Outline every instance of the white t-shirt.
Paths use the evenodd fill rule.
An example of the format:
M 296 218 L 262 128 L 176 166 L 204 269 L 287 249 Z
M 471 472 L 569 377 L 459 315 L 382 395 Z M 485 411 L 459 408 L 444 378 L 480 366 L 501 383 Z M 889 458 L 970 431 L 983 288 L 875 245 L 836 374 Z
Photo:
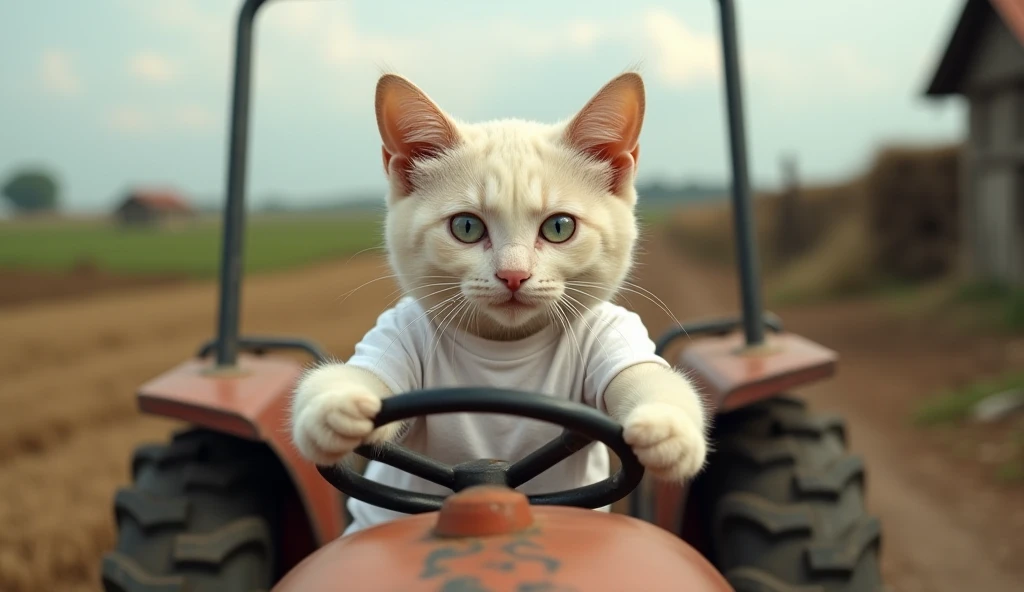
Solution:
M 655 347 L 638 315 L 610 302 L 594 306 L 583 323 L 577 316 L 569 336 L 558 322 L 522 340 L 495 341 L 448 329 L 438 338 L 437 326 L 429 320 L 419 302 L 408 296 L 379 317 L 376 325 L 359 343 L 347 364 L 364 369 L 379 377 L 396 395 L 418 389 L 482 386 L 533 392 L 592 406 L 606 413 L 602 395 L 613 378 L 622 370 L 639 363 L 651 362 L 669 366 L 662 358 L 654 354 Z M 515 462 L 548 442 L 563 430 L 558 425 L 510 415 L 464 413 L 434 415 L 413 419 L 401 445 L 449 465 L 486 458 Z M 527 494 L 556 492 L 596 482 L 609 477 L 609 453 L 603 444 L 595 442 L 517 489 Z M 366 478 L 404 490 L 443 495 L 450 493 L 448 489 L 379 462 L 370 461 L 364 474 Z M 405 515 L 349 498 L 348 508 L 354 518 L 346 534 Z

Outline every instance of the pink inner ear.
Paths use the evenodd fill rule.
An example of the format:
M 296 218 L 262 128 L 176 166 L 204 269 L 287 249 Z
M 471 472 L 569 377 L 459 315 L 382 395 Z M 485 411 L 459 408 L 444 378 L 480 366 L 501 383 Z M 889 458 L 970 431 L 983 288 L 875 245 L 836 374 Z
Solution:
M 644 118 L 645 98 L 642 80 L 635 74 L 624 74 L 605 85 L 587 104 L 570 123 L 566 131 L 567 141 L 582 152 L 608 163 L 613 171 L 609 189 L 616 193 L 630 178 L 630 173 L 635 170 L 639 154 L 638 140 Z
M 379 131 L 383 142 L 383 159 L 385 170 L 388 174 L 395 174 L 401 186 L 407 193 L 412 191 L 411 171 L 415 160 L 435 156 L 458 143 L 458 133 L 453 123 L 422 91 L 403 78 L 387 74 L 377 83 L 376 112 Z

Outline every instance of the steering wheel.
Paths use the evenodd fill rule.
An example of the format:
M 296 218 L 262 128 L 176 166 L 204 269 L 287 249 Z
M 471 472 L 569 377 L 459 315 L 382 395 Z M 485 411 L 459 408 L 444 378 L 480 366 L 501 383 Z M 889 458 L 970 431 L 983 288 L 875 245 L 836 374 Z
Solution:
M 644 468 L 622 436 L 623 427 L 598 410 L 584 405 L 539 394 L 505 389 L 463 387 L 414 391 L 385 398 L 374 422 L 375 428 L 400 420 L 435 414 L 467 412 L 509 414 L 553 423 L 566 428 L 560 435 L 515 463 L 489 459 L 473 460 L 450 466 L 427 457 L 394 443 L 359 446 L 353 451 L 365 458 L 384 463 L 457 492 L 473 485 L 492 484 L 515 488 L 529 481 L 596 440 L 606 444 L 619 457 L 621 467 L 615 474 L 599 482 L 563 491 L 528 496 L 531 504 L 573 506 L 593 509 L 609 505 L 629 494 L 643 480 Z M 317 465 L 318 471 L 329 483 L 348 496 L 379 507 L 407 514 L 415 514 L 439 510 L 446 496 L 403 490 L 366 479 L 344 463 L 333 465 Z

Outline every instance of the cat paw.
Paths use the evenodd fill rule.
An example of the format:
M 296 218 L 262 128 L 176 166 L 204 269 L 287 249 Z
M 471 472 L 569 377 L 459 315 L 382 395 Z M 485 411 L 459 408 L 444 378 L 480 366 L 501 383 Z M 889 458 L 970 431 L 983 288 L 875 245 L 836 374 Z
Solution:
M 639 404 L 624 420 L 624 438 L 645 468 L 657 478 L 668 481 L 682 481 L 695 475 L 703 468 L 707 454 L 707 444 L 702 430 L 683 409 L 664 403 Z
M 293 426 L 293 440 L 300 453 L 309 460 L 318 464 L 335 464 L 362 443 L 378 443 L 389 439 L 397 434 L 401 423 L 388 424 L 375 430 L 373 420 L 381 408 L 381 399 L 369 389 L 360 385 L 344 385 L 307 397 L 308 403 L 296 416 Z

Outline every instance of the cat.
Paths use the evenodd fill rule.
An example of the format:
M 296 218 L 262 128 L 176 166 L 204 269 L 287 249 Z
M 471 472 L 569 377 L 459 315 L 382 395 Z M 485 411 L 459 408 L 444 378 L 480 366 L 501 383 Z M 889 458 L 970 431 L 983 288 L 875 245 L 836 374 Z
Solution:
M 336 464 L 359 444 L 399 440 L 404 446 L 449 464 L 485 457 L 516 461 L 557 435 L 561 428 L 543 422 L 496 414 L 450 414 L 430 416 L 372 428 L 383 398 L 418 389 L 457 386 L 490 386 L 537 392 L 594 406 L 624 425 L 624 437 L 648 472 L 661 479 L 680 482 L 697 474 L 706 462 L 708 418 L 693 384 L 658 355 L 639 316 L 611 302 L 631 270 L 639 231 L 634 212 L 638 197 L 634 185 L 646 94 L 641 75 L 628 71 L 606 83 L 575 116 L 554 125 L 511 119 L 469 124 L 455 120 L 413 83 L 395 74 L 383 74 L 376 87 L 375 111 L 382 144 L 382 163 L 389 185 L 384 233 L 388 259 L 404 297 L 379 317 L 347 363 L 326 363 L 304 373 L 295 389 L 291 408 L 292 438 L 303 457 L 320 464 Z M 592 483 L 609 476 L 608 449 L 593 444 L 520 487 L 524 493 L 552 492 Z M 377 462 L 370 462 L 365 477 L 403 489 L 443 494 L 447 489 Z M 346 534 L 392 519 L 401 514 L 349 499 L 353 521 Z

